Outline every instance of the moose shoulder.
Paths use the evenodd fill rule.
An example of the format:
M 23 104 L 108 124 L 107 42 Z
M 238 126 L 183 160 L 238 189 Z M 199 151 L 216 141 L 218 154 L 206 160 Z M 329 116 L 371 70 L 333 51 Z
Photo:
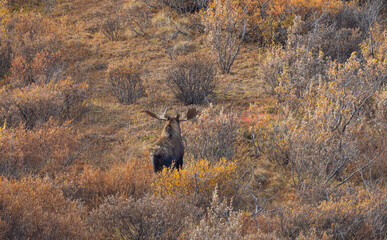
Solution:
M 152 117 L 163 121 L 167 121 L 164 127 L 159 140 L 151 149 L 151 159 L 153 166 L 154 171 L 157 172 L 161 171 L 165 167 L 169 167 L 173 164 L 173 168 L 180 169 L 183 164 L 184 148 L 181 136 L 180 122 L 189 120 L 194 118 L 198 114 L 196 108 L 190 108 L 187 113 L 185 118 L 180 118 L 180 114 L 177 114 L 175 118 L 165 114 L 161 115 L 161 116 L 149 111 L 143 111 Z

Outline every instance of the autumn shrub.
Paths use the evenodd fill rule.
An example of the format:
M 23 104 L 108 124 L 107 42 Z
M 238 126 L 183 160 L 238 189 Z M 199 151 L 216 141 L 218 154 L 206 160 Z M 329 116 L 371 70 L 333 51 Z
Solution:
M 4 76 L 8 71 L 10 67 L 11 63 L 11 50 L 10 43 L 6 40 L 0 38 L 0 78 L 3 78 Z
M 176 10 L 181 13 L 191 13 L 207 7 L 210 1 L 208 0 L 160 0 L 160 2 L 164 5 L 168 6 Z
M 158 0 L 141 0 L 139 1 L 152 9 L 157 9 L 161 8 L 163 4 Z
M 59 81 L 55 84 L 48 84 L 49 88 L 51 86 L 57 93 L 56 99 L 60 99 L 61 104 L 60 120 L 79 120 L 87 111 L 87 106 L 85 102 L 87 95 L 89 87 L 86 82 L 78 82 L 73 79 L 69 77 L 67 79 Z
M 8 5 L 11 9 L 16 10 L 23 8 L 41 7 L 43 6 L 45 10 L 49 11 L 49 10 L 55 6 L 56 0 L 8 0 Z
M 43 0 L 44 6 L 44 10 L 49 13 L 53 10 L 52 9 L 56 6 L 57 0 Z
M 138 64 L 132 61 L 126 60 L 125 61 L 109 65 L 107 72 L 107 80 L 110 85 L 113 95 L 117 98 L 120 103 L 125 104 L 132 104 L 137 100 L 142 97 L 145 92 L 142 82 L 141 73 L 142 75 L 142 63 L 138 62 Z
M 385 80 L 385 63 L 380 62 L 370 56 L 365 62 L 361 63 L 354 53 L 349 60 L 344 64 L 333 63 L 329 71 L 329 78 L 332 80 L 328 83 L 320 83 L 316 91 L 303 100 L 306 104 L 305 108 L 307 112 L 300 126 L 301 131 L 295 131 L 293 139 L 292 149 L 296 150 L 293 156 L 295 167 L 297 169 L 296 165 L 301 168 L 297 171 L 305 173 L 306 169 L 300 166 L 307 166 L 312 163 L 314 169 L 320 169 L 319 174 L 314 176 L 325 176 L 327 182 L 343 174 L 346 167 L 360 169 L 362 165 L 367 165 L 376 160 L 382 152 L 383 140 L 372 133 L 376 137 L 371 145 L 364 144 L 367 138 L 366 132 L 358 128 L 358 124 L 363 124 L 363 130 L 367 125 L 368 131 L 375 133 L 379 131 L 377 126 L 373 124 L 369 125 L 367 117 L 371 108 L 366 107 Z M 309 147 L 311 142 L 318 143 L 319 148 L 313 147 Z M 311 132 L 315 132 L 316 134 L 305 135 L 305 131 Z M 326 174 L 321 174 L 321 169 L 326 169 Z M 374 149 L 372 154 L 365 149 Z M 315 157 L 315 161 L 309 162 Z M 300 154 L 301 151 L 306 154 Z
M 1 0 L 0 3 L 0 79 L 4 77 L 4 76 L 8 71 L 10 67 L 12 58 L 11 57 L 11 45 L 8 37 L 9 37 L 7 33 L 7 24 L 10 20 L 11 19 L 9 11 L 6 5 L 7 1 L 3 0 Z
M 318 51 L 322 51 L 326 55 L 333 60 L 337 60 L 342 62 L 349 58 L 352 52 L 361 50 L 359 46 L 364 39 L 364 35 L 360 32 L 358 28 L 353 27 L 343 28 L 338 27 L 336 24 L 332 24 L 328 15 L 323 15 L 318 18 L 311 20 L 314 24 L 304 21 L 299 17 L 295 17 L 293 26 L 289 28 L 289 31 L 287 43 L 287 48 L 290 49 L 302 46 L 317 54 Z
M 278 85 L 278 80 L 281 75 L 286 64 L 285 58 L 283 59 L 285 51 L 280 47 L 273 46 L 267 49 L 262 55 L 261 60 L 257 73 L 257 77 L 262 80 L 266 84 L 262 87 L 266 90 L 265 91 L 273 95 L 275 94 L 275 89 Z
M 88 218 L 88 224 L 92 230 L 92 234 L 102 239 L 177 239 L 181 234 L 188 223 L 194 221 L 201 211 L 185 199 L 173 197 L 147 196 L 136 200 L 132 197 L 126 198 L 110 196 L 96 209 L 91 212 Z
M 328 186 L 323 183 L 317 183 L 295 191 L 291 196 L 296 200 L 298 204 L 303 205 L 307 205 L 318 206 L 323 202 L 330 201 L 333 199 L 338 199 L 344 197 L 348 192 L 352 193 L 355 191 L 351 186 L 346 189 L 334 186 Z
M 58 23 L 47 17 L 39 14 L 28 13 L 28 14 L 19 15 L 12 20 L 12 25 L 11 30 L 12 36 L 10 36 L 13 41 L 12 50 L 16 56 L 21 56 L 25 58 L 28 63 L 32 63 L 32 61 L 36 54 L 44 50 L 45 50 L 50 54 L 54 54 L 58 53 L 61 48 L 63 44 L 62 36 L 62 32 L 58 28 L 60 29 Z
M 178 100 L 187 105 L 194 104 L 203 104 L 207 100 L 207 96 L 213 92 L 215 88 L 216 84 L 216 68 L 211 60 L 207 60 L 203 57 L 198 55 L 193 57 L 188 58 L 181 58 L 177 60 L 172 65 L 168 70 L 166 80 L 168 87 L 171 89 Z
M 302 95 L 297 94 L 297 86 L 290 84 L 286 78 L 280 78 L 276 93 L 282 96 L 283 102 L 279 102 L 280 110 L 283 114 L 278 120 L 278 124 L 269 124 L 265 126 L 264 119 L 255 126 L 261 133 L 257 140 L 262 153 L 270 153 L 265 156 L 271 158 L 275 152 L 282 153 L 278 156 L 274 155 L 274 160 L 281 164 L 286 158 L 286 163 L 290 164 L 292 172 L 292 185 L 302 188 L 307 188 L 309 184 L 324 183 L 334 183 L 338 185 L 345 183 L 356 174 L 371 166 L 374 162 L 383 159 L 384 153 L 383 140 L 378 133 L 381 129 L 373 113 L 378 111 L 372 103 L 385 82 L 385 54 L 376 54 L 384 51 L 379 47 L 374 49 L 374 56 L 369 51 L 369 40 L 362 48 L 363 61 L 355 53 L 344 63 L 332 62 L 326 74 L 326 80 L 319 79 L 316 83 L 310 83 L 303 91 Z M 279 132 L 275 131 L 278 126 L 282 126 Z M 273 139 L 282 144 L 273 144 Z M 380 41 L 384 42 L 386 37 L 381 37 Z M 370 141 L 369 136 L 373 136 L 375 138 Z M 263 130 L 268 127 L 268 131 Z
M 130 29 L 137 35 L 139 36 L 143 36 L 147 35 L 149 27 L 150 28 L 152 24 L 152 23 L 150 15 L 151 11 L 147 6 L 136 5 L 132 5 L 127 11 L 126 16 L 126 20 L 128 24 Z
M 300 16 L 294 19 L 294 25 L 289 32 L 287 44 L 290 45 L 290 48 L 300 45 L 306 46 L 313 51 L 322 51 L 333 60 L 337 60 L 344 63 L 351 55 L 353 51 L 360 52 L 360 43 L 370 36 L 371 31 L 379 21 L 381 12 L 383 7 L 381 1 L 370 1 L 364 6 L 359 6 L 353 2 L 342 4 L 334 11 L 325 10 L 319 14 L 315 14 L 301 20 Z
M 333 15 L 333 20 L 338 28 L 358 28 L 362 34 L 364 38 L 368 37 L 375 23 L 378 23 L 382 17 L 383 11 L 385 7 L 382 0 L 376 0 L 374 1 L 365 1 L 365 4 L 361 4 L 354 2 L 349 2 L 344 5 L 340 8 L 338 10 L 334 16 Z
M 48 84 L 47 83 L 59 81 L 62 76 L 62 69 L 63 67 L 61 63 L 61 56 L 60 52 L 53 53 L 49 53 L 46 49 L 36 54 L 31 65 L 32 74 L 35 82 Z
M 291 127 L 287 124 L 289 123 L 280 117 L 276 122 L 273 117 L 266 113 L 260 113 L 256 105 L 251 105 L 249 109 L 248 116 L 248 122 L 251 134 L 248 138 L 251 142 L 256 156 L 260 156 L 262 155 L 271 162 L 276 164 L 280 166 L 285 166 L 289 163 L 290 151 L 290 142 L 291 132 L 289 132 Z
M 11 62 L 11 67 L 9 79 L 10 84 L 16 87 L 24 87 L 35 82 L 42 82 L 46 83 L 58 80 L 58 77 L 62 71 L 63 60 L 60 50 L 63 44 L 62 36 L 62 32 L 57 30 L 60 28 L 57 23 L 47 17 L 40 15 L 29 13 L 30 14 L 21 15 L 14 17 L 11 23 L 12 27 L 9 33 L 10 36 L 13 58 Z
M 191 41 L 183 41 L 175 44 L 173 48 L 173 54 L 177 55 L 178 56 L 186 55 L 190 53 L 195 51 L 196 49 L 196 48 L 195 44 Z
M 17 126 L 22 122 L 26 128 L 31 129 L 37 124 L 47 122 L 52 116 L 55 120 L 60 121 L 77 118 L 83 115 L 86 109 L 84 102 L 86 97 L 87 85 L 84 83 L 78 84 L 69 78 L 54 84 L 33 84 L 24 88 L 11 89 L 9 88 L 4 88 L 0 90 L 0 120 L 3 124 L 6 120 L 8 126 Z
M 247 22 L 246 15 L 247 10 L 238 4 L 238 2 L 229 0 L 213 0 L 210 4 L 207 10 L 199 12 L 199 16 L 204 27 L 209 36 L 210 42 L 218 57 L 219 66 L 223 73 L 230 73 L 231 68 L 239 52 L 241 45 L 246 33 Z
M 104 36 L 108 38 L 109 40 L 114 41 L 118 40 L 123 30 L 122 17 L 121 15 L 115 14 L 113 17 L 109 16 L 108 18 L 104 20 L 100 27 L 102 32 Z
M 385 202 L 386 192 L 382 188 L 377 191 L 369 192 L 363 189 L 355 193 L 348 193 L 341 197 L 336 199 L 331 199 L 323 202 L 317 206 L 310 205 L 296 206 L 286 210 L 283 216 L 283 223 L 284 225 L 282 235 L 291 238 L 295 238 L 302 234 L 309 234 L 313 230 L 318 237 L 325 235 L 335 239 L 339 238 L 352 239 L 384 239 L 386 232 L 386 228 L 385 224 L 386 218 L 386 200 Z
M 322 26 L 319 22 L 314 25 L 315 29 L 303 34 L 300 33 L 305 31 L 306 23 L 296 16 L 293 26 L 289 28 L 289 33 L 286 47 L 273 47 L 268 49 L 264 54 L 263 60 L 258 70 L 258 77 L 266 82 L 268 92 L 272 94 L 276 94 L 279 101 L 286 101 L 290 99 L 292 94 L 299 98 L 303 98 L 309 88 L 317 85 L 319 81 L 328 81 L 328 71 L 330 67 L 330 60 L 336 59 L 340 61 L 344 61 L 356 50 L 360 50 L 360 44 L 363 39 L 358 31 L 354 29 L 327 29 L 326 25 Z M 277 91 L 276 88 L 281 83 L 283 88 L 288 89 L 287 91 Z M 350 34 L 357 40 L 341 36 L 339 34 Z M 289 89 L 296 92 L 289 93 Z M 332 33 L 336 36 L 327 36 Z M 344 41 L 341 43 L 331 41 Z M 294 105 L 299 104 L 293 101 Z
M 234 210 L 232 199 L 222 198 L 219 195 L 217 188 L 215 188 L 210 204 L 207 208 L 206 212 L 202 217 L 199 223 L 190 224 L 186 231 L 184 233 L 184 239 L 246 239 L 244 240 L 253 239 L 278 239 L 278 236 L 274 235 L 274 231 L 266 231 L 262 225 L 266 223 L 261 224 L 259 221 L 255 220 L 251 213 L 235 209 Z M 270 222 L 274 222 L 271 218 Z
M 258 77 L 266 82 L 266 88 L 268 92 L 276 96 L 278 101 L 287 101 L 290 93 L 285 91 L 281 92 L 277 91 L 276 89 L 279 84 L 282 84 L 283 88 L 292 89 L 292 94 L 302 99 L 309 86 L 315 86 L 319 80 L 327 81 L 327 72 L 330 62 L 322 52 L 315 54 L 304 47 L 299 47 L 289 48 L 286 50 L 276 47 L 266 53 L 265 57 L 258 70 Z
M 246 31 L 246 40 L 257 42 L 261 46 L 267 46 L 273 44 L 279 44 L 283 45 L 286 41 L 287 37 L 287 30 L 292 24 L 292 20 L 295 14 L 292 4 L 295 1 L 271 0 L 239 0 L 235 3 L 240 7 L 245 7 L 246 11 L 247 28 Z M 237 16 L 241 21 L 244 16 L 240 14 Z
M 60 126 L 56 126 L 53 121 L 49 121 L 40 127 L 39 129 L 27 130 L 21 126 L 18 128 L 7 128 L 6 124 L 0 135 L 0 174 L 5 176 L 20 177 L 27 173 L 36 174 L 41 174 L 54 172 L 63 169 L 70 154 L 74 153 L 78 148 L 78 139 L 73 135 L 71 127 L 67 124 Z
M 220 199 L 216 187 L 212 195 L 211 203 L 207 210 L 206 215 L 201 219 L 200 224 L 194 227 L 189 233 L 188 239 L 243 239 L 241 228 L 241 219 L 243 214 L 242 212 L 234 211 L 232 205 L 227 203 L 226 199 L 222 200 Z
M 89 207 L 97 207 L 109 195 L 130 196 L 137 199 L 143 196 L 150 191 L 153 172 L 150 164 L 146 164 L 141 160 L 131 160 L 124 163 L 114 165 L 109 168 L 110 169 L 104 170 L 94 167 L 86 166 L 78 173 L 72 173 L 66 177 L 64 181 L 58 180 L 62 187 L 65 196 L 72 199 L 77 199 L 85 203 Z
M 9 20 L 10 16 L 9 9 L 7 7 L 7 0 L 1 0 L 0 3 L 0 20 L 1 18 L 0 27 L 0 32 L 3 38 L 4 35 L 5 27 L 6 24 L 10 19 Z
M 61 76 L 61 66 L 58 65 L 59 60 L 60 56 L 57 53 L 56 56 L 50 55 L 44 49 L 44 51 L 37 53 L 32 62 L 33 63 L 28 63 L 23 57 L 19 56 L 12 59 L 10 70 L 10 75 L 8 79 L 9 83 L 15 88 L 25 87 L 34 83 L 45 83 L 54 82 L 58 81 Z
M 234 0 L 229 7 L 230 11 L 234 12 L 234 14 L 228 14 L 221 6 L 226 6 L 227 1 L 217 1 L 222 5 L 218 5 L 218 11 L 223 13 L 226 17 L 228 22 L 234 21 L 235 22 L 243 23 L 245 16 L 246 18 L 246 33 L 245 38 L 246 40 L 258 42 L 259 45 L 264 46 L 270 45 L 274 43 L 277 44 L 285 45 L 287 37 L 288 28 L 292 26 L 294 17 L 299 16 L 303 19 L 308 19 L 314 16 L 319 16 L 324 13 L 331 14 L 337 13 L 344 5 L 342 1 L 338 0 L 322 0 L 316 1 L 294 0 L 290 1 L 278 0 Z M 220 19 L 219 23 L 220 25 L 222 20 L 215 15 L 209 15 L 207 16 L 213 19 Z
M 196 160 L 203 159 L 207 159 L 213 162 L 216 162 L 222 159 L 231 160 L 235 158 L 238 144 L 238 130 L 240 126 L 236 115 L 232 113 L 225 113 L 223 109 L 219 110 L 213 107 L 210 107 L 201 113 L 197 121 L 188 123 L 185 133 L 183 133 L 183 137 L 186 143 L 186 151 L 188 157 Z
M 86 230 L 81 219 L 82 209 L 78 203 L 65 199 L 61 191 L 47 179 L 27 177 L 18 180 L 7 180 L 4 178 L 0 178 L 0 235 L 5 239 L 86 239 Z
M 153 183 L 153 188 L 155 193 L 165 196 L 171 195 L 186 198 L 191 198 L 193 202 L 195 202 L 200 205 L 206 205 L 211 198 L 212 192 L 216 185 L 218 185 L 219 193 L 223 196 L 234 196 L 236 193 L 233 184 L 237 184 L 235 181 L 238 175 L 237 168 L 238 166 L 236 161 L 230 161 L 222 160 L 213 164 L 207 160 L 192 161 L 192 160 L 184 164 L 184 169 L 177 171 L 171 171 L 171 169 L 164 169 L 161 173 L 157 175 L 155 180 Z

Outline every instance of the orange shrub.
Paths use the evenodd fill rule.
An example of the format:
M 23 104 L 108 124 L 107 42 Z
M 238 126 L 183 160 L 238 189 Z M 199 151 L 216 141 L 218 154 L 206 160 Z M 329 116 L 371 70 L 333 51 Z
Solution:
M 106 239 L 179 239 L 182 232 L 188 224 L 193 222 L 197 216 L 202 212 L 186 199 L 173 196 L 168 197 L 154 196 L 147 196 L 136 200 L 131 197 L 127 198 L 122 198 L 111 196 L 106 199 L 104 203 L 90 213 L 88 221 L 93 238 Z
M 85 202 L 88 207 L 97 207 L 107 196 L 111 195 L 130 196 L 138 198 L 149 192 L 151 184 L 153 172 L 150 164 L 145 164 L 140 160 L 130 160 L 125 163 L 114 165 L 109 170 L 102 170 L 98 168 L 94 168 L 86 165 L 81 172 L 77 174 L 72 174 L 65 178 L 63 182 L 60 182 L 64 179 L 58 179 L 66 196 L 74 199 L 78 199 Z
M 296 206 L 286 210 L 283 216 L 283 222 L 284 226 L 282 234 L 289 238 L 295 238 L 301 235 L 308 235 L 313 233 L 319 237 L 325 235 L 335 239 L 339 238 L 352 239 L 383 239 L 386 233 L 385 224 L 386 202 L 385 204 L 386 194 L 385 189 L 380 189 L 370 192 L 358 189 L 358 193 L 348 193 L 344 196 L 338 199 L 333 199 L 323 202 L 317 206 L 310 205 Z
M 56 120 L 63 121 L 63 120 L 76 118 L 82 115 L 85 110 L 85 106 L 84 102 L 88 86 L 84 83 L 79 84 L 75 83 L 72 79 L 68 78 L 68 79 L 60 81 L 54 84 L 33 84 L 29 86 L 12 90 L 9 88 L 0 89 L 0 122 L 6 121 L 9 126 L 16 126 L 21 123 L 25 124 L 26 128 L 31 129 L 36 125 L 47 121 L 52 117 Z
M 81 218 L 82 212 L 75 201 L 66 200 L 63 196 L 61 191 L 54 185 L 47 180 L 43 179 L 29 177 L 18 180 L 7 180 L 1 177 L 0 182 L 0 236 L 4 239 L 86 239 L 86 230 L 83 225 Z
M 26 173 L 41 174 L 47 172 L 54 172 L 63 168 L 69 155 L 74 152 L 78 147 L 78 141 L 71 133 L 71 128 L 66 124 L 62 126 L 57 126 L 51 121 L 49 121 L 40 128 L 32 130 L 26 130 L 22 127 L 12 129 L 8 129 L 5 125 L 0 131 L 0 174 L 8 176 L 19 177 Z
M 14 56 L 12 60 L 9 81 L 14 87 L 23 87 L 37 81 L 49 82 L 57 80 L 55 77 L 60 73 L 63 62 L 60 50 L 63 46 L 61 27 L 55 22 L 47 17 L 30 13 L 23 15 L 17 15 L 13 17 L 11 30 L 8 31 L 9 39 L 12 43 L 12 52 Z
M 25 58 L 21 56 L 17 56 L 12 60 L 10 70 L 10 75 L 7 80 L 14 88 L 18 88 L 25 87 L 34 83 L 43 83 L 56 82 L 61 75 L 61 67 L 58 63 L 60 62 L 60 54 L 58 53 L 48 54 L 47 50 L 43 50 L 35 55 L 31 63 L 27 62 Z

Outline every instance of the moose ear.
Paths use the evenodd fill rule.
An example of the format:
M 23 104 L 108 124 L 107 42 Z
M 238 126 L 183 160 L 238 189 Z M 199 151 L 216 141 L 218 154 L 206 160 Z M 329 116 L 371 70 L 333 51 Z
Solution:
M 151 117 L 161 120 L 168 120 L 164 118 L 163 118 L 156 114 L 155 114 L 152 112 L 145 110 L 146 111 L 142 111 L 144 112 L 151 116 Z
M 195 108 L 190 108 L 187 112 L 187 120 L 189 120 L 195 117 L 198 113 L 197 109 Z
M 185 119 L 181 119 L 181 121 L 185 121 L 189 120 L 193 118 L 199 113 L 196 108 L 190 108 L 187 112 L 186 118 Z

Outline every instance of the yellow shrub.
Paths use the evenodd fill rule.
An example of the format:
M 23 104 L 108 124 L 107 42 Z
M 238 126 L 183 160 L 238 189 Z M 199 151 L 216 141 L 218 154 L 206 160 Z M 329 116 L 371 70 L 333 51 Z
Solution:
M 9 20 L 9 12 L 7 8 L 6 7 L 7 0 L 0 0 L 0 35 L 1 37 L 3 33 L 4 35 L 5 28 L 4 30 L 6 22 L 10 21 Z
M 203 159 L 198 161 L 192 161 L 186 165 L 184 169 L 179 171 L 173 171 L 170 169 L 164 169 L 156 178 L 155 182 L 153 183 L 154 191 L 162 195 L 174 194 L 178 196 L 192 196 L 199 201 L 207 203 L 211 199 L 211 195 L 216 185 L 218 185 L 219 192 L 223 195 L 232 197 L 233 189 L 233 183 L 237 176 L 237 162 L 222 160 L 214 164 L 207 160 Z

